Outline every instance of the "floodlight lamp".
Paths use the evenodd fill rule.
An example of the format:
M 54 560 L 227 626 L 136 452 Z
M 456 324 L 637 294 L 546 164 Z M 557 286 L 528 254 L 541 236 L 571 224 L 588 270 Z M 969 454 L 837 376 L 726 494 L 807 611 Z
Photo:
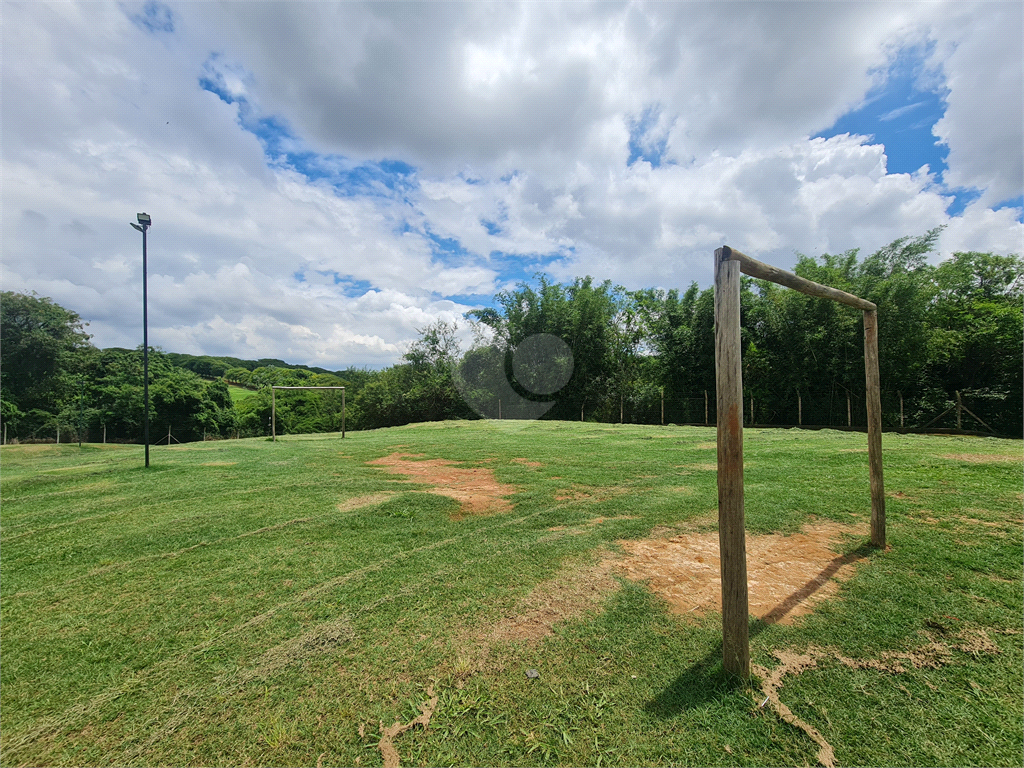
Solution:
M 151 217 L 147 213 L 143 212 L 137 214 L 137 219 L 140 225 L 144 227 L 151 225 Z
M 137 230 L 141 232 L 145 231 L 144 230 L 141 226 L 133 222 L 130 222 L 130 225 Z

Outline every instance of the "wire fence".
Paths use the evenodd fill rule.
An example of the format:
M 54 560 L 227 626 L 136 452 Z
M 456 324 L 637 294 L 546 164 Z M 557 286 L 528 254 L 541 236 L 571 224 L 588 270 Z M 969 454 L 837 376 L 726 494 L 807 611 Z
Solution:
M 961 396 L 958 392 L 951 398 L 943 394 L 881 390 L 883 430 L 944 431 L 1019 436 L 1020 422 L 1006 406 L 1005 399 Z M 836 385 L 808 390 L 786 390 L 746 389 L 743 400 L 743 422 L 746 426 L 826 428 L 867 430 L 867 415 L 865 392 Z M 717 422 L 716 392 L 713 388 L 678 392 L 648 386 L 625 389 L 617 394 L 610 393 L 600 406 L 585 416 L 590 420 L 613 423 L 700 425 L 714 426 Z

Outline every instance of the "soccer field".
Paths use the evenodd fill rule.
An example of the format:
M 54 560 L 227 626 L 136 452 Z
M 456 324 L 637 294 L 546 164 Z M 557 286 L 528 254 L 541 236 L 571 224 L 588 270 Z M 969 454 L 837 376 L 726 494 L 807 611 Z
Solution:
M 884 435 L 889 549 L 867 547 L 870 499 L 864 434 L 750 429 L 744 434 L 753 679 L 742 684 L 722 674 L 717 591 L 716 455 L 714 429 L 551 422 L 484 421 L 437 423 L 338 435 L 305 435 L 154 447 L 149 471 L 142 467 L 142 446 L 3 446 L 0 585 L 2 755 L 4 765 L 441 765 L 803 765 L 833 759 L 837 765 L 1020 765 L 1022 760 L 1022 567 L 1022 442 L 982 438 Z

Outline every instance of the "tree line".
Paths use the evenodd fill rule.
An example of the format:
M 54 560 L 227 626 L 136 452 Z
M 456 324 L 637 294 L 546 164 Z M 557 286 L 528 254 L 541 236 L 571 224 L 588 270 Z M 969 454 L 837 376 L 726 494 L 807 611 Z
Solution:
M 151 441 L 171 430 L 175 440 L 264 435 L 271 431 L 271 386 L 346 386 L 347 428 L 365 429 L 452 418 L 532 418 L 651 423 L 715 423 L 714 300 L 712 288 L 627 290 L 586 276 L 563 284 L 542 275 L 495 295 L 493 306 L 466 313 L 474 342 L 463 351 L 457 325 L 439 321 L 422 330 L 400 364 L 378 371 L 350 368 L 339 372 L 276 361 L 150 352 Z M 857 250 L 815 258 L 800 256 L 794 271 L 805 278 L 858 295 L 878 305 L 883 421 L 885 428 L 957 427 L 1020 437 L 1024 420 L 1024 262 L 1021 257 L 961 251 L 936 266 L 927 262 L 940 230 L 900 239 L 861 260 Z M 79 316 L 38 295 L 4 293 L 0 299 L 0 403 L 2 421 L 19 439 L 85 430 L 91 440 L 103 429 L 109 439 L 140 441 L 142 417 L 142 350 L 95 349 Z M 741 300 L 745 420 L 759 425 L 864 425 L 863 331 L 860 312 L 765 282 L 743 278 Z M 339 430 L 342 400 L 338 392 L 290 391 L 277 394 L 278 434 Z

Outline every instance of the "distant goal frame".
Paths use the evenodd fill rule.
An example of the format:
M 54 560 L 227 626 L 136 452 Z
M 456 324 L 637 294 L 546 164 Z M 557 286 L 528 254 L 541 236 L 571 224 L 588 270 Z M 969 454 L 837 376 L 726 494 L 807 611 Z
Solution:
M 717 471 L 723 638 L 722 650 L 724 670 L 746 679 L 750 676 L 748 592 L 744 515 L 742 361 L 740 318 L 740 273 L 781 285 L 818 298 L 827 298 L 863 311 L 867 424 L 871 505 L 871 544 L 882 549 L 886 546 L 885 500 L 883 480 L 877 306 L 867 300 L 763 263 L 727 246 L 715 249 L 714 313 L 717 408 Z
M 342 394 L 342 419 L 341 438 L 345 439 L 346 422 L 345 386 L 280 386 L 272 385 L 272 417 L 271 421 L 272 429 L 272 441 L 276 443 L 276 390 L 341 390 Z

